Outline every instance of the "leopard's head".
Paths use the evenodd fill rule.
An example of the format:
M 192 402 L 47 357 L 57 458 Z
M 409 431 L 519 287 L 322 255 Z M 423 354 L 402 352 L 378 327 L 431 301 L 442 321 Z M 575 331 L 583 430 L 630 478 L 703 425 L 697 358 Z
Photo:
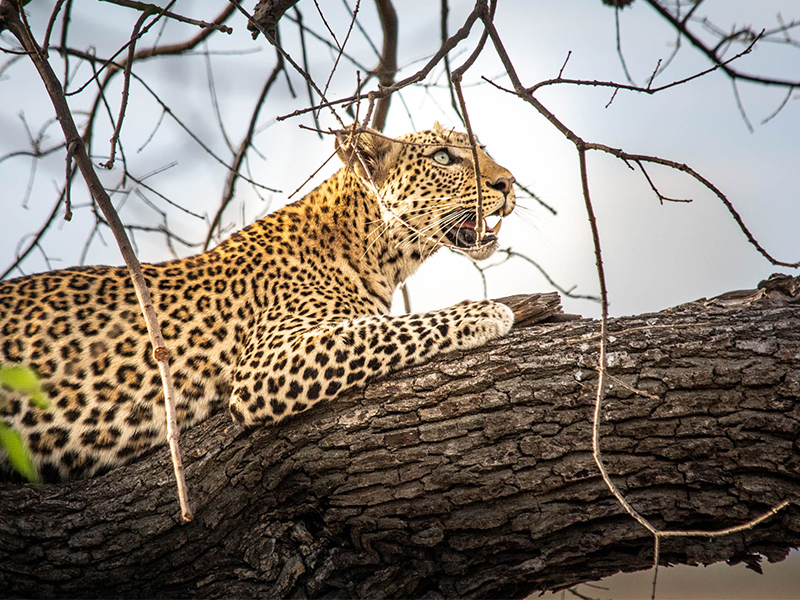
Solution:
M 445 129 L 437 122 L 433 129 L 408 134 L 392 139 L 368 130 L 360 133 L 341 132 L 337 137 L 337 150 L 341 158 L 378 198 L 381 204 L 384 226 L 400 232 L 399 237 L 424 248 L 423 256 L 443 246 L 459 251 L 476 260 L 482 260 L 492 255 L 499 245 L 497 235 L 503 217 L 508 216 L 515 208 L 514 177 L 510 172 L 493 161 L 479 145 L 477 149 L 484 217 L 497 221 L 492 228 L 485 218 L 482 224 L 477 222 L 477 191 L 473 153 L 467 134 Z

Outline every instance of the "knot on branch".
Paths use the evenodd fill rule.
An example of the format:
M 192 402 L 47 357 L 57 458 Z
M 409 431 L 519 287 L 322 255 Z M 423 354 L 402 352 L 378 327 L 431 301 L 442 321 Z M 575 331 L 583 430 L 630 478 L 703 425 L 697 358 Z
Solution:
M 277 23 L 286 11 L 298 1 L 296 0 L 260 0 L 255 7 L 253 14 L 254 21 L 270 36 L 274 39 L 277 39 Z M 252 38 L 256 39 L 259 33 L 258 27 L 253 23 L 248 23 L 248 29 L 252 34 Z

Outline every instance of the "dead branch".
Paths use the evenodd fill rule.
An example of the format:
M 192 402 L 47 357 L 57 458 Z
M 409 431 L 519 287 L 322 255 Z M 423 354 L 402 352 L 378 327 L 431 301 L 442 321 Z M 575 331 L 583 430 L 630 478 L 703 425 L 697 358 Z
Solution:
M 17 6 L 4 2 L 5 11 L 0 11 L 0 16 L 5 26 L 23 46 L 37 69 L 50 97 L 66 140 L 66 144 L 80 169 L 93 198 L 101 209 L 115 236 L 122 255 L 131 274 L 132 281 L 142 310 L 153 347 L 153 356 L 158 365 L 163 384 L 167 417 L 167 438 L 177 483 L 183 521 L 192 521 L 193 515 L 188 503 L 178 442 L 179 433 L 176 424 L 174 395 L 169 365 L 169 355 L 140 265 L 125 233 L 124 225 L 120 220 L 110 199 L 95 172 L 73 119 L 62 88 L 49 63 L 24 22 L 24 11 L 19 11 Z
M 682 19 L 674 15 L 657 0 L 645 0 L 663 19 L 673 27 L 679 35 L 687 39 L 699 52 L 707 57 L 716 67 L 720 69 L 733 80 L 742 80 L 769 86 L 793 87 L 800 87 L 800 80 L 790 80 L 753 75 L 738 70 L 730 66 L 727 61 L 723 60 L 720 50 L 723 44 L 733 38 L 727 36 L 722 38 L 719 44 L 714 48 L 710 48 L 697 37 L 687 26 L 696 7 L 694 8 Z M 748 30 L 748 34 L 742 38 L 748 41 L 762 36 L 766 31 L 756 35 Z

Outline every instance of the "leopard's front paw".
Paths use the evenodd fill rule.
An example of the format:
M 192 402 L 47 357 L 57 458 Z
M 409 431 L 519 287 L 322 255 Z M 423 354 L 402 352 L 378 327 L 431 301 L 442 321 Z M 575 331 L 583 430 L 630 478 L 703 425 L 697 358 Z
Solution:
M 514 315 L 512 310 L 506 305 L 489 300 L 484 301 L 463 303 L 453 307 L 463 313 L 456 316 L 460 323 L 456 330 L 456 345 L 461 348 L 466 349 L 478 347 L 493 339 L 506 335 L 510 330 L 514 322 Z

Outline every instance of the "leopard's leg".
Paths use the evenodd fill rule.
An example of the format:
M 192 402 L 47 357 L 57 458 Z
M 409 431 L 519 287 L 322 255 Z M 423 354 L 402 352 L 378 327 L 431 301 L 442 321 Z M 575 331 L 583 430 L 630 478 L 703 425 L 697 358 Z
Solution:
M 397 316 L 371 316 L 324 324 L 280 338 L 274 337 L 252 344 L 242 357 L 235 372 L 230 407 L 233 419 L 247 426 L 259 423 L 277 421 L 290 414 L 302 411 L 322 400 L 331 399 L 348 390 L 365 387 L 367 382 L 402 368 L 424 362 L 441 353 L 478 347 L 490 340 L 506 334 L 513 324 L 513 312 L 505 305 L 488 301 L 463 302 L 449 308 L 426 313 Z

